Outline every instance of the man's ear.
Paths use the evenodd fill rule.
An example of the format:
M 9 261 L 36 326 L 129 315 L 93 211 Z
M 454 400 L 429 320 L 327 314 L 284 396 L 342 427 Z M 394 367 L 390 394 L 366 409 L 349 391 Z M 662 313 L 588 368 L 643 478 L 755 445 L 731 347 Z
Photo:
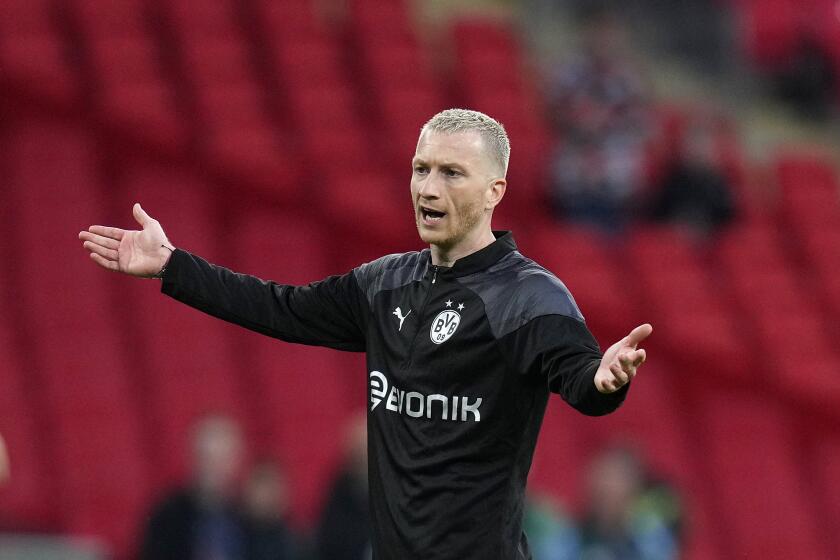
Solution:
M 506 191 L 506 179 L 502 177 L 494 179 L 489 186 L 486 192 L 486 199 L 485 210 L 493 210 L 501 201 Z

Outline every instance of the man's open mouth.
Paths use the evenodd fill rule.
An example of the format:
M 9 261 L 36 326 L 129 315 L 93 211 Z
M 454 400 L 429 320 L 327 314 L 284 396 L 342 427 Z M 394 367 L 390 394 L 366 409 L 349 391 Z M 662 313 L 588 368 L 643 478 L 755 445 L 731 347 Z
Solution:
M 434 223 L 439 221 L 446 215 L 445 213 L 421 206 L 420 209 L 422 218 L 424 222 L 430 223 Z

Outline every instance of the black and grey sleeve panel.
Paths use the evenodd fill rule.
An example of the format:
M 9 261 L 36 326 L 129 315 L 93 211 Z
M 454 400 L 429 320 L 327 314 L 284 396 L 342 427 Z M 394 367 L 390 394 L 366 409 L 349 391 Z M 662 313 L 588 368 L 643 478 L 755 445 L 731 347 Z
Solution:
M 501 348 L 511 370 L 521 375 L 538 376 L 545 378 L 549 391 L 560 394 L 571 406 L 586 414 L 597 415 L 609 413 L 620 405 L 626 394 L 626 389 L 610 395 L 599 394 L 594 384 L 594 376 L 602 356 L 598 343 L 588 329 L 581 313 L 569 290 L 557 277 L 531 260 L 514 250 L 482 274 L 462 277 L 458 280 L 482 299 L 491 329 Z
M 553 274 L 517 251 L 512 251 L 487 270 L 459 278 L 459 282 L 479 296 L 484 304 L 487 317 L 494 335 L 498 339 L 520 328 L 532 320 L 545 315 L 559 315 L 571 318 L 582 323 L 584 319 L 570 292 L 562 282 Z
M 374 298 L 378 292 L 396 289 L 415 281 L 421 281 L 426 273 L 430 259 L 430 253 L 428 249 L 418 252 L 411 252 L 387 255 L 373 261 L 361 265 L 353 271 L 357 284 L 365 295 L 369 306 L 373 305 Z

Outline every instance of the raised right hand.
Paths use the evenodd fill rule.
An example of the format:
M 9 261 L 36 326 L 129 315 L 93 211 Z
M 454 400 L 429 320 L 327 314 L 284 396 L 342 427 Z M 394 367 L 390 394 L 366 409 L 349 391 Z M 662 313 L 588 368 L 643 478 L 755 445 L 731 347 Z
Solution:
M 150 217 L 141 207 L 139 203 L 133 205 L 133 214 L 136 221 L 144 228 L 140 231 L 136 230 L 124 230 L 119 228 L 96 225 L 91 225 L 87 231 L 79 232 L 79 238 L 84 241 L 83 246 L 90 251 L 90 257 L 99 265 L 109 270 L 125 273 L 134 276 L 148 278 L 158 273 L 167 262 L 174 247 L 167 238 L 159 222 Z

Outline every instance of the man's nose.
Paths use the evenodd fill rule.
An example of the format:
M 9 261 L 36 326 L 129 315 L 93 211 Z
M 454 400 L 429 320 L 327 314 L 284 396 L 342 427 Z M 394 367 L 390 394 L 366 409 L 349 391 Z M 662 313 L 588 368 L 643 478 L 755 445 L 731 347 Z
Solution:
M 441 185 L 439 176 L 434 172 L 430 172 L 429 176 L 422 182 L 418 191 L 420 197 L 434 199 L 439 198 Z

